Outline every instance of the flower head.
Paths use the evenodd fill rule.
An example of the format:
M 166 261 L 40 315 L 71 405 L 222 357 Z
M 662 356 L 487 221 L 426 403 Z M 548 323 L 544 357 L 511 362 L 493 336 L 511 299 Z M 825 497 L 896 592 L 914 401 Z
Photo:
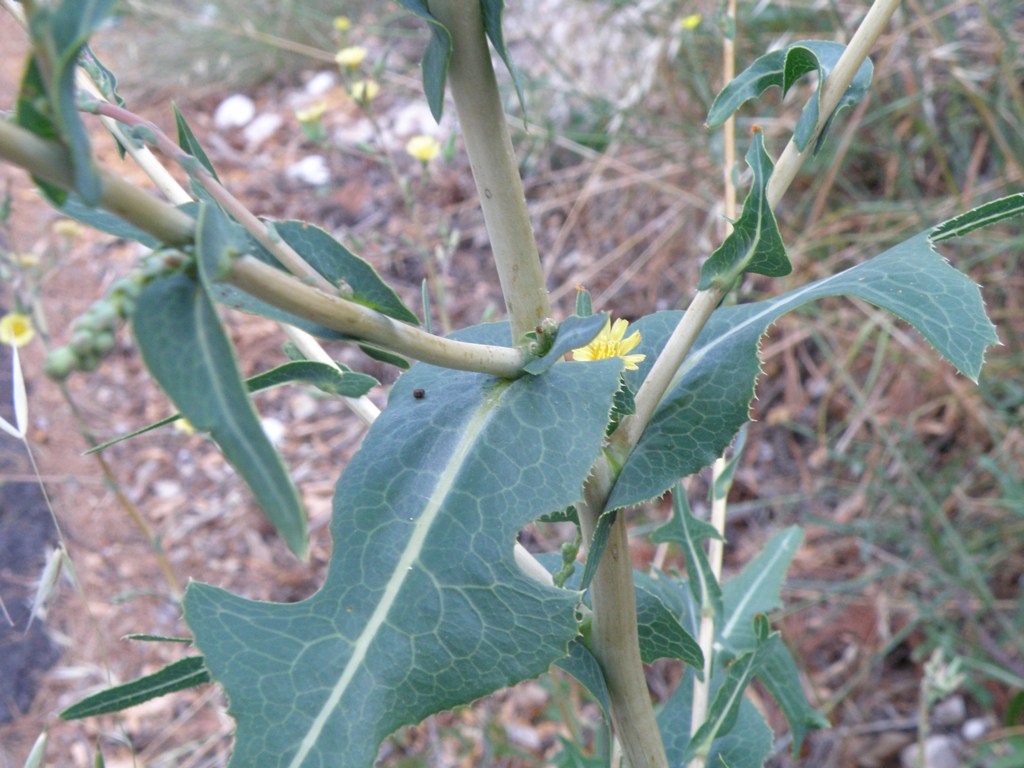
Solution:
M 366 57 L 368 53 L 367 49 L 361 46 L 350 46 L 341 49 L 335 56 L 335 60 L 339 66 L 350 69 L 354 69 L 358 68 Z
M 57 234 L 66 238 L 71 239 L 79 235 L 82 230 L 81 226 L 76 222 L 70 219 L 60 219 L 53 224 L 53 231 Z
M 423 163 L 427 163 L 437 157 L 441 151 L 440 143 L 434 137 L 426 135 L 418 135 L 412 137 L 407 143 L 405 149 L 409 155 Z
M 6 314 L 0 320 L 0 342 L 20 348 L 29 343 L 35 335 L 30 316 L 16 312 Z
M 641 334 L 635 330 L 627 339 L 625 336 L 629 322 L 619 317 L 612 325 L 610 315 L 603 328 L 593 340 L 586 346 L 572 351 L 572 359 L 578 361 L 589 361 L 621 357 L 625 364 L 625 370 L 638 370 L 637 363 L 641 362 L 647 357 L 643 354 L 627 354 L 641 342 Z
M 296 119 L 301 123 L 316 123 L 320 121 L 326 110 L 326 104 L 323 102 L 319 102 L 306 108 L 295 111 Z
M 697 28 L 702 23 L 702 15 L 698 13 L 679 18 L 676 23 L 682 30 L 691 31 Z
M 334 18 L 332 23 L 335 30 L 342 32 L 348 31 L 351 27 L 352 23 L 349 17 L 342 15 Z
M 380 85 L 376 80 L 369 79 L 355 81 L 351 85 L 349 91 L 352 98 L 360 105 L 365 105 L 372 101 L 380 91 Z

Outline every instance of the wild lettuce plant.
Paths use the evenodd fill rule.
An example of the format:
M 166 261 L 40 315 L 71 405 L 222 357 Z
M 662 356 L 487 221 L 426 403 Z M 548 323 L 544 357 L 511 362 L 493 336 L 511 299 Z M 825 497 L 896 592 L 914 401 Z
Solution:
M 723 533 L 691 513 L 678 483 L 724 455 L 745 422 L 759 371 L 758 340 L 779 316 L 825 296 L 852 296 L 886 309 L 915 327 L 958 371 L 975 380 L 995 335 L 976 285 L 935 251 L 935 244 L 1022 211 L 1024 196 L 1002 199 L 933 227 L 844 271 L 764 301 L 734 305 L 724 301 L 748 272 L 776 278 L 792 271 L 773 211 L 805 158 L 820 149 L 837 114 L 865 96 L 873 74 L 868 52 L 896 7 L 894 0 L 876 0 L 848 46 L 826 41 L 800 41 L 759 58 L 721 90 L 706 121 L 713 129 L 771 86 L 786 90 L 806 73 L 820 79 L 777 163 L 759 130 L 745 139 L 750 188 L 728 236 L 705 260 L 687 310 L 653 312 L 630 325 L 592 309 L 589 295 L 580 290 L 574 316 L 554 318 L 492 64 L 492 50 L 516 78 L 502 35 L 503 0 L 400 0 L 430 31 L 422 68 L 426 99 L 439 118 L 450 90 L 477 185 L 508 320 L 432 335 L 374 269 L 330 233 L 307 222 L 260 220 L 230 195 L 180 112 L 177 142 L 123 105 L 113 75 L 92 54 L 87 40 L 112 10 L 112 0 L 25 0 L 32 49 L 13 114 L 0 123 L 0 157 L 29 171 L 45 195 L 63 214 L 153 250 L 76 324 L 72 344 L 52 352 L 46 370 L 57 378 L 98 364 L 117 325 L 128 322 L 146 366 L 185 419 L 215 440 L 293 552 L 303 558 L 308 538 L 300 497 L 280 456 L 262 430 L 249 396 L 253 390 L 300 380 L 347 399 L 373 426 L 337 482 L 331 527 L 334 548 L 326 580 L 313 597 L 291 605 L 251 601 L 195 580 L 184 593 L 183 610 L 197 653 L 139 681 L 92 696 L 62 714 L 72 718 L 113 711 L 165 693 L 212 681 L 224 688 L 237 726 L 231 766 L 371 766 L 382 741 L 396 729 L 560 666 L 596 696 L 630 768 L 715 765 L 761 767 L 772 747 L 771 731 L 743 692 L 755 677 L 765 685 L 787 718 L 796 751 L 809 730 L 828 725 L 805 699 L 793 658 L 767 620 L 802 535 L 797 526 L 781 531 L 739 575 L 722 582 L 705 549 Z M 271 317 L 301 341 L 296 359 L 244 381 L 217 304 Z M 86 127 L 89 114 L 106 120 L 124 148 L 158 176 L 149 146 L 187 171 L 192 192 L 168 187 L 169 202 L 160 201 L 95 164 Z M 624 510 L 672 492 L 673 518 L 651 536 L 678 545 L 686 560 L 686 574 L 632 569 Z M 351 342 L 404 367 L 381 413 L 361 397 L 378 382 L 334 363 L 312 339 Z M 577 524 L 587 557 L 576 570 L 577 547 L 537 559 L 515 543 L 519 531 L 539 519 Z M 661 657 L 680 659 L 688 670 L 668 702 L 655 712 L 642 666 Z M 723 463 L 712 493 L 724 500 L 734 463 Z

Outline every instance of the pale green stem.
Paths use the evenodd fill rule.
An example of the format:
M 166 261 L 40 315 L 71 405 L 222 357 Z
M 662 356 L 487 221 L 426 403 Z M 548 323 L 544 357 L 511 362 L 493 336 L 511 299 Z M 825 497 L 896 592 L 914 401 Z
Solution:
M 321 291 L 251 256 L 243 256 L 233 261 L 227 281 L 246 292 L 290 313 L 296 314 L 319 324 L 392 351 L 428 363 L 458 370 L 482 372 L 505 378 L 516 378 L 527 358 L 525 352 L 514 348 L 462 342 L 432 335 L 415 326 L 400 322 L 364 306 Z
M 506 123 L 485 34 L 480 3 L 461 0 L 429 0 L 429 11 L 451 32 L 453 48 L 448 77 L 490 240 L 496 266 L 512 327 L 513 340 L 532 330 L 550 314 L 550 305 L 516 160 Z
M 635 632 L 624 631 L 625 627 L 636 623 L 634 590 L 628 556 L 610 557 L 606 553 L 599 564 L 592 588 L 595 627 L 601 614 L 606 626 L 624 629 L 622 634 L 602 633 L 600 641 L 595 636 L 594 649 L 608 679 L 614 721 L 621 740 L 640 722 L 653 721 L 653 712 L 649 717 L 639 711 L 652 709 L 645 685 L 641 692 L 634 682 L 621 692 L 625 702 L 611 692 L 623 679 L 644 680 Z M 676 376 L 683 361 L 706 323 L 723 298 L 725 292 L 712 288 L 696 294 L 636 395 L 636 413 L 624 419 L 612 437 L 609 452 L 616 465 L 621 466 L 637 443 Z M 814 134 L 819 132 L 826 117 L 831 113 L 897 5 L 899 0 L 877 0 L 824 85 L 821 103 L 821 120 Z M 587 542 L 592 540 L 593 528 L 604 507 L 616 478 L 603 457 L 596 463 L 585 491 L 585 502 L 579 508 Z M 803 158 L 802 153 L 786 151 L 776 167 L 769 190 L 770 204 L 774 207 L 789 186 Z M 663 758 L 653 758 L 640 751 L 644 745 L 638 743 L 633 753 L 625 742 L 627 763 L 633 768 L 665 765 Z M 625 545 L 625 531 L 615 535 L 614 529 L 624 525 L 621 512 L 613 528 L 612 539 Z M 636 667 L 632 674 L 615 668 L 624 662 Z M 658 738 L 656 729 L 646 735 L 648 739 Z
M 459 342 L 435 336 L 410 325 L 403 324 L 364 306 L 324 292 L 251 257 L 244 257 L 235 261 L 230 281 L 260 298 L 281 297 L 283 309 L 341 332 L 422 361 L 455 369 L 476 371 L 502 377 L 515 377 L 526 358 L 522 351 L 505 347 Z M 100 206 L 170 246 L 184 248 L 193 244 L 195 221 L 181 211 L 107 171 L 98 169 L 102 184 Z M 67 189 L 74 189 L 70 163 L 66 150 L 8 122 L 0 121 L 0 158 L 25 169 L 37 177 Z

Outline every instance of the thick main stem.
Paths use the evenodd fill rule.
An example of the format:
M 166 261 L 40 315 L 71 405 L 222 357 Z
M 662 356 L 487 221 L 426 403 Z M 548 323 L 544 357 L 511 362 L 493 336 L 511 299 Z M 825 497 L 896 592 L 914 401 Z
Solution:
M 512 145 L 484 31 L 481 3 L 462 0 L 429 0 L 430 11 L 450 31 L 453 47 L 448 76 L 483 213 L 501 286 L 511 323 L 513 340 L 532 330 L 550 314 L 549 300 L 517 163 Z
M 668 768 L 668 761 L 652 706 L 640 654 L 635 593 L 624 511 L 620 513 L 611 528 L 606 548 L 590 586 L 593 613 L 590 643 L 592 651 L 601 665 L 608 691 L 611 714 L 615 732 L 630 768 Z M 584 540 L 591 543 L 599 519 L 606 506 L 615 475 L 608 461 L 602 455 L 594 466 L 584 492 L 584 500 L 577 508 Z

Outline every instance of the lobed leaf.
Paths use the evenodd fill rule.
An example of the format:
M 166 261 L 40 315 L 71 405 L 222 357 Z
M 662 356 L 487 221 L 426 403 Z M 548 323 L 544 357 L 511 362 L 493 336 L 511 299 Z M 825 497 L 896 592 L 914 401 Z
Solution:
M 788 723 L 793 742 L 792 751 L 794 759 L 798 756 L 805 737 L 808 731 L 830 727 L 829 719 L 813 708 L 807 699 L 796 663 L 786 645 L 780 641 L 772 645 L 763 657 L 757 672 L 757 676 L 767 689 L 781 709 Z
M 710 127 L 718 127 L 747 101 L 759 96 L 770 87 L 780 87 L 784 95 L 798 79 L 810 72 L 818 72 L 818 85 L 813 96 L 802 110 L 792 138 L 802 152 L 814 136 L 819 119 L 820 100 L 823 84 L 846 48 L 841 44 L 829 41 L 806 40 L 790 44 L 785 48 L 771 52 L 759 58 L 725 87 L 712 104 L 706 123 Z M 844 109 L 859 102 L 868 91 L 873 75 L 873 64 L 866 58 L 858 69 L 835 109 L 827 118 L 817 139 L 814 151 L 819 151 L 835 117 Z
M 60 717 L 65 720 L 70 720 L 99 715 L 123 710 L 170 693 L 194 687 L 211 681 L 202 656 L 191 656 L 173 663 L 152 674 L 124 684 L 112 687 L 87 697 L 61 712 Z
M 676 375 L 674 382 L 624 466 L 609 499 L 608 510 L 634 505 L 662 494 L 675 480 L 708 465 L 723 452 L 746 419 L 759 369 L 757 343 L 770 324 L 783 314 L 821 297 L 842 295 L 856 297 L 887 310 L 913 325 L 946 359 L 974 381 L 978 377 L 987 347 L 997 342 L 994 328 L 986 315 L 978 286 L 948 263 L 931 247 L 930 229 L 857 266 L 773 299 L 757 303 L 721 308 L 714 313 Z M 636 371 L 625 371 L 626 383 L 636 390 L 682 315 L 677 312 L 661 312 L 639 319 L 634 325 L 642 334 L 647 358 Z
M 335 547 L 325 584 L 313 597 L 293 605 L 252 602 L 207 585 L 192 583 L 185 596 L 185 617 L 215 679 L 224 686 L 237 727 L 232 766 L 371 766 L 381 741 L 396 728 L 542 672 L 564 655 L 578 628 L 573 613 L 579 593 L 541 585 L 523 574 L 515 564 L 512 546 L 519 528 L 543 513 L 567 507 L 581 498 L 583 483 L 601 446 L 611 401 L 619 380 L 621 360 L 587 363 L 563 362 L 543 374 L 511 381 L 417 364 L 393 386 L 389 406 L 378 419 L 338 482 L 331 529 Z M 510 344 L 508 325 L 478 327 L 457 335 L 464 340 Z
M 702 266 L 698 288 L 704 291 L 713 285 L 727 291 L 745 271 L 773 277 L 788 275 L 792 270 L 774 215 L 767 202 L 767 186 L 774 166 L 764 146 L 763 132 L 757 130 L 746 156 L 746 162 L 753 172 L 753 183 L 732 231 L 719 248 L 712 253 Z

